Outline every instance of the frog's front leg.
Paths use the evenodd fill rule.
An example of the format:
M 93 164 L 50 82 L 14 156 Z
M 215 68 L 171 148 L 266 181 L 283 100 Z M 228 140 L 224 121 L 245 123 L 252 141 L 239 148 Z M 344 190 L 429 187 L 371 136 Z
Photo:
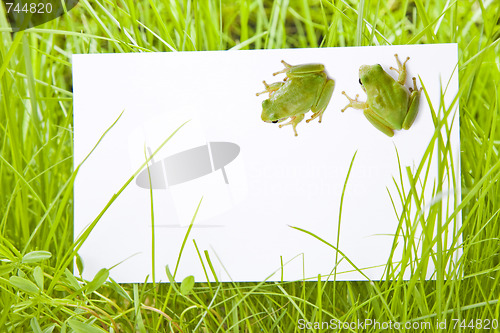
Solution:
M 398 83 L 402 85 L 404 85 L 406 80 L 406 63 L 410 58 L 411 57 L 407 57 L 405 61 L 402 64 L 400 61 L 397 54 L 393 55 L 395 56 L 398 67 L 398 69 L 394 68 L 395 67 L 390 67 L 391 70 L 395 70 L 399 75 L 398 76 Z
M 422 88 L 418 89 L 416 83 L 416 79 L 417 78 L 413 77 L 413 84 L 414 88 L 410 90 L 411 94 L 409 100 L 409 107 L 402 126 L 405 130 L 408 130 L 412 125 L 418 113 L 419 105 L 420 95 Z
M 289 122 L 284 124 L 280 124 L 279 127 L 280 128 L 287 125 L 292 125 L 295 135 L 296 136 L 298 136 L 296 129 L 297 124 L 301 122 L 304 118 L 304 114 L 300 114 L 302 115 L 293 116 Z
M 305 122 L 308 123 L 314 119 L 319 116 L 319 124 L 322 120 L 322 116 L 328 105 L 332 96 L 334 89 L 335 83 L 333 79 L 328 79 L 325 83 L 320 94 L 316 103 L 311 109 L 313 113 L 312 117 Z
M 363 110 L 369 107 L 367 103 L 365 102 L 358 101 L 359 94 L 356 95 L 355 99 L 350 98 L 345 92 L 346 91 L 342 91 L 342 94 L 348 98 L 349 102 L 348 106 L 347 104 L 342 110 L 341 108 L 341 112 L 344 112 L 347 108 L 351 107 L 355 109 L 358 109 Z
M 283 84 L 284 86 L 284 82 L 277 82 L 273 83 L 270 85 L 265 82 L 267 81 L 263 81 L 263 83 L 265 86 L 265 90 L 256 94 L 256 96 L 258 96 L 265 93 L 269 93 L 269 97 L 271 97 L 274 92 L 278 90 Z

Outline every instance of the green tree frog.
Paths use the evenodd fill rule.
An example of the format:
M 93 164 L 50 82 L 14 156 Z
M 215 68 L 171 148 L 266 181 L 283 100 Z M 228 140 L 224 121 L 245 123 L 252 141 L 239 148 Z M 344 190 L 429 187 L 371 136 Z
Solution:
M 324 70 L 324 65 L 320 64 L 308 64 L 292 66 L 282 60 L 285 69 L 272 74 L 275 75 L 282 73 L 286 73 L 286 77 L 283 82 L 279 82 L 268 84 L 264 81 L 265 90 L 256 94 L 258 96 L 265 93 L 269 93 L 269 98 L 262 102 L 262 109 L 261 119 L 266 122 L 271 123 L 275 123 L 282 122 L 290 118 L 289 122 L 279 125 L 280 128 L 291 124 L 296 137 L 298 135 L 296 127 L 304 118 L 306 113 L 310 110 L 314 113 L 310 119 L 306 120 L 307 123 L 318 117 L 321 123 L 323 113 L 328 105 L 334 90 L 334 81 L 328 78 Z
M 408 130 L 412 125 L 418 112 L 421 88 L 417 88 L 415 76 L 413 79 L 413 89 L 409 87 L 409 93 L 404 85 L 406 78 L 406 62 L 410 59 L 409 57 L 401 64 L 397 54 L 395 54 L 398 69 L 391 67 L 389 68 L 398 72 L 398 81 L 395 80 L 383 70 L 380 64 L 372 65 L 364 65 L 359 68 L 359 81 L 367 96 L 366 102 L 358 101 L 359 94 L 355 99 L 350 98 L 344 91 L 342 93 L 349 99 L 349 104 L 341 110 L 343 112 L 350 107 L 363 110 L 364 115 L 374 127 L 391 137 L 394 135 L 394 130 L 400 130 L 401 128 Z

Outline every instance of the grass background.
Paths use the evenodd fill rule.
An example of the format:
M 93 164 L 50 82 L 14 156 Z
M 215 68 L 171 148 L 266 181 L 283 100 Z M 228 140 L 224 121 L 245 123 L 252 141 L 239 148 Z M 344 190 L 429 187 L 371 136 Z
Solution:
M 326 322 L 333 319 L 345 322 L 370 319 L 380 322 L 430 322 L 428 331 L 440 331 L 436 323 L 447 320 L 447 331 L 470 332 L 491 320 L 500 318 L 500 226 L 498 222 L 500 203 L 499 115 L 500 57 L 500 3 L 494 0 L 478 1 L 425 1 L 248 0 L 94 1 L 83 0 L 65 16 L 24 32 L 10 33 L 4 8 L 0 8 L 0 332 L 287 332 L 302 331 L 329 332 L 327 328 L 300 330 L 298 324 L 300 320 Z M 72 185 L 77 172 L 72 166 L 72 99 L 71 54 L 76 53 L 101 53 L 210 50 L 442 43 L 458 43 L 460 92 L 461 175 L 449 168 L 448 163 L 452 156 L 447 144 L 448 126 L 442 120 L 451 107 L 433 105 L 437 135 L 428 146 L 436 148 L 441 183 L 431 184 L 435 198 L 443 197 L 448 181 L 454 177 L 462 184 L 462 195 L 453 206 L 438 204 L 424 211 L 424 206 L 433 200 L 422 196 L 430 156 L 423 157 L 420 170 L 402 169 L 400 178 L 410 179 L 410 188 L 401 188 L 397 199 L 405 206 L 414 205 L 419 213 L 413 216 L 398 211 L 400 222 L 395 234 L 405 246 L 404 263 L 393 263 L 389 257 L 386 282 L 203 283 L 194 285 L 189 277 L 181 284 L 144 284 L 118 285 L 108 278 L 109 271 L 104 269 L 91 281 L 84 281 L 70 271 L 77 250 L 86 235 L 74 243 L 72 231 Z M 441 220 L 451 224 L 460 212 L 464 223 L 455 233 L 451 251 L 442 251 L 445 237 Z M 429 262 L 436 264 L 435 281 L 422 281 Z M 412 238 L 411 230 L 419 224 L 424 228 L 422 243 Z M 460 248 L 464 253 L 455 267 L 450 259 Z M 398 273 L 410 269 L 414 277 L 405 282 Z M 387 331 L 377 326 L 369 326 L 362 331 Z

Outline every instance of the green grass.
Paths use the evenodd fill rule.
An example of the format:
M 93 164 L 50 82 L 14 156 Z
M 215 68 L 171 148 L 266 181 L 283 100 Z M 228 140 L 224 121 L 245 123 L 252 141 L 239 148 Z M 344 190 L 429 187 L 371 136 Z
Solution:
M 389 7 L 386 2 L 368 1 L 285 0 L 197 1 L 83 1 L 65 16 L 28 31 L 12 34 L 7 26 L 4 9 L 0 11 L 0 332 L 156 332 L 298 332 L 300 320 L 328 322 L 333 319 L 345 322 L 370 319 L 380 322 L 431 322 L 430 331 L 439 331 L 436 322 L 447 320 L 447 331 L 472 332 L 470 327 L 454 326 L 453 318 L 467 325 L 500 318 L 500 160 L 499 156 L 500 140 L 500 3 L 496 1 L 391 1 Z M 441 120 L 448 109 L 433 104 L 436 128 L 443 128 L 430 144 L 436 146 L 439 154 L 423 158 L 420 170 L 401 169 L 401 177 L 387 187 L 400 186 L 386 199 L 417 209 L 413 216 L 399 212 L 400 224 L 394 232 L 405 249 L 403 260 L 414 276 L 405 282 L 399 273 L 399 263 L 389 259 L 385 282 L 327 282 L 323 281 L 270 283 L 214 283 L 152 284 L 119 285 L 109 278 L 106 268 L 86 283 L 70 272 L 78 243 L 73 243 L 73 182 L 76 174 L 72 164 L 72 104 L 71 53 L 92 53 L 211 50 L 439 43 L 458 42 L 460 91 L 457 100 L 460 105 L 461 173 L 448 167 L 451 156 L 446 134 L 450 131 Z M 424 182 L 430 158 L 436 158 L 441 181 L 433 190 L 435 197 L 422 197 Z M 464 224 L 456 233 L 452 252 L 443 251 L 445 225 L 437 222 L 444 220 L 451 224 L 460 212 Z M 441 205 L 450 177 L 456 177 L 462 185 L 462 196 L 457 198 L 455 206 Z M 423 281 L 428 262 L 436 262 L 435 281 Z M 412 238 L 412 231 L 419 224 L 425 227 L 421 244 Z M 451 266 L 451 257 L 460 248 L 464 252 L 457 266 Z M 339 251 L 331 260 L 346 260 L 337 245 L 329 244 Z M 401 187 L 403 179 L 410 179 L 410 188 Z M 373 325 L 363 331 L 385 331 Z M 325 328 L 305 331 L 328 332 Z

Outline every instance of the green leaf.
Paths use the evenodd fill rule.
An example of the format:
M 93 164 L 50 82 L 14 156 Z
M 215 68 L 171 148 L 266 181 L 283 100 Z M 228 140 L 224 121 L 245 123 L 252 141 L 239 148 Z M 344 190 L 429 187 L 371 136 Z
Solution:
M 30 325 L 34 333 L 42 333 L 41 327 L 40 326 L 36 318 L 37 317 L 32 317 L 30 321 Z
M 165 270 L 169 281 L 174 290 L 178 291 L 177 286 L 177 285 L 173 276 L 168 266 L 169 265 L 166 265 Z
M 102 286 L 106 281 L 109 275 L 109 270 L 105 268 L 103 268 L 96 274 L 92 281 L 90 281 L 87 285 L 87 289 L 86 293 L 90 293 L 96 290 Z
M 69 319 L 68 322 L 69 326 L 77 333 L 99 333 L 106 332 L 90 324 L 83 322 L 77 320 L 73 318 L 74 319 Z
M 113 290 L 119 294 L 124 298 L 131 302 L 133 302 L 132 298 L 130 296 L 121 285 L 120 285 L 114 280 L 110 277 L 109 279 L 111 283 L 107 286 L 110 286 Z
M 83 261 L 79 254 L 77 252 L 76 257 L 76 265 L 80 276 L 82 275 L 84 266 Z
M 78 281 L 72 273 L 66 268 L 65 270 L 65 274 L 67 281 L 68 279 L 68 284 L 65 285 L 68 285 L 71 289 L 75 290 L 79 290 L 81 287 Z
M 175 282 L 175 281 L 168 266 L 167 264 L 165 268 L 167 276 L 170 282 L 170 283 L 174 284 Z
M 32 251 L 23 256 L 22 261 L 22 263 L 34 263 L 42 261 L 51 258 L 52 254 L 48 251 Z
M 186 295 L 188 295 L 192 290 L 194 286 L 195 282 L 194 276 L 190 275 L 191 276 L 187 276 L 182 282 L 180 288 L 181 294 Z
M 0 276 L 10 273 L 14 268 L 14 265 L 9 263 L 10 264 L 6 264 L 0 265 Z
M 46 327 L 43 331 L 43 333 L 52 333 L 54 330 L 56 325 L 54 323 L 53 325 Z
M 42 290 L 44 289 L 44 280 L 43 271 L 41 267 L 40 266 L 36 266 L 33 272 L 33 277 L 39 289 Z
M 147 332 L 145 328 L 140 309 L 141 308 L 141 304 L 139 294 L 138 286 L 139 285 L 135 284 L 133 285 L 134 303 L 136 324 L 136 326 L 141 333 L 145 333 Z
M 32 293 L 39 293 L 39 288 L 32 282 L 24 278 L 17 276 L 11 276 L 9 279 L 10 283 L 15 287 L 25 292 Z

